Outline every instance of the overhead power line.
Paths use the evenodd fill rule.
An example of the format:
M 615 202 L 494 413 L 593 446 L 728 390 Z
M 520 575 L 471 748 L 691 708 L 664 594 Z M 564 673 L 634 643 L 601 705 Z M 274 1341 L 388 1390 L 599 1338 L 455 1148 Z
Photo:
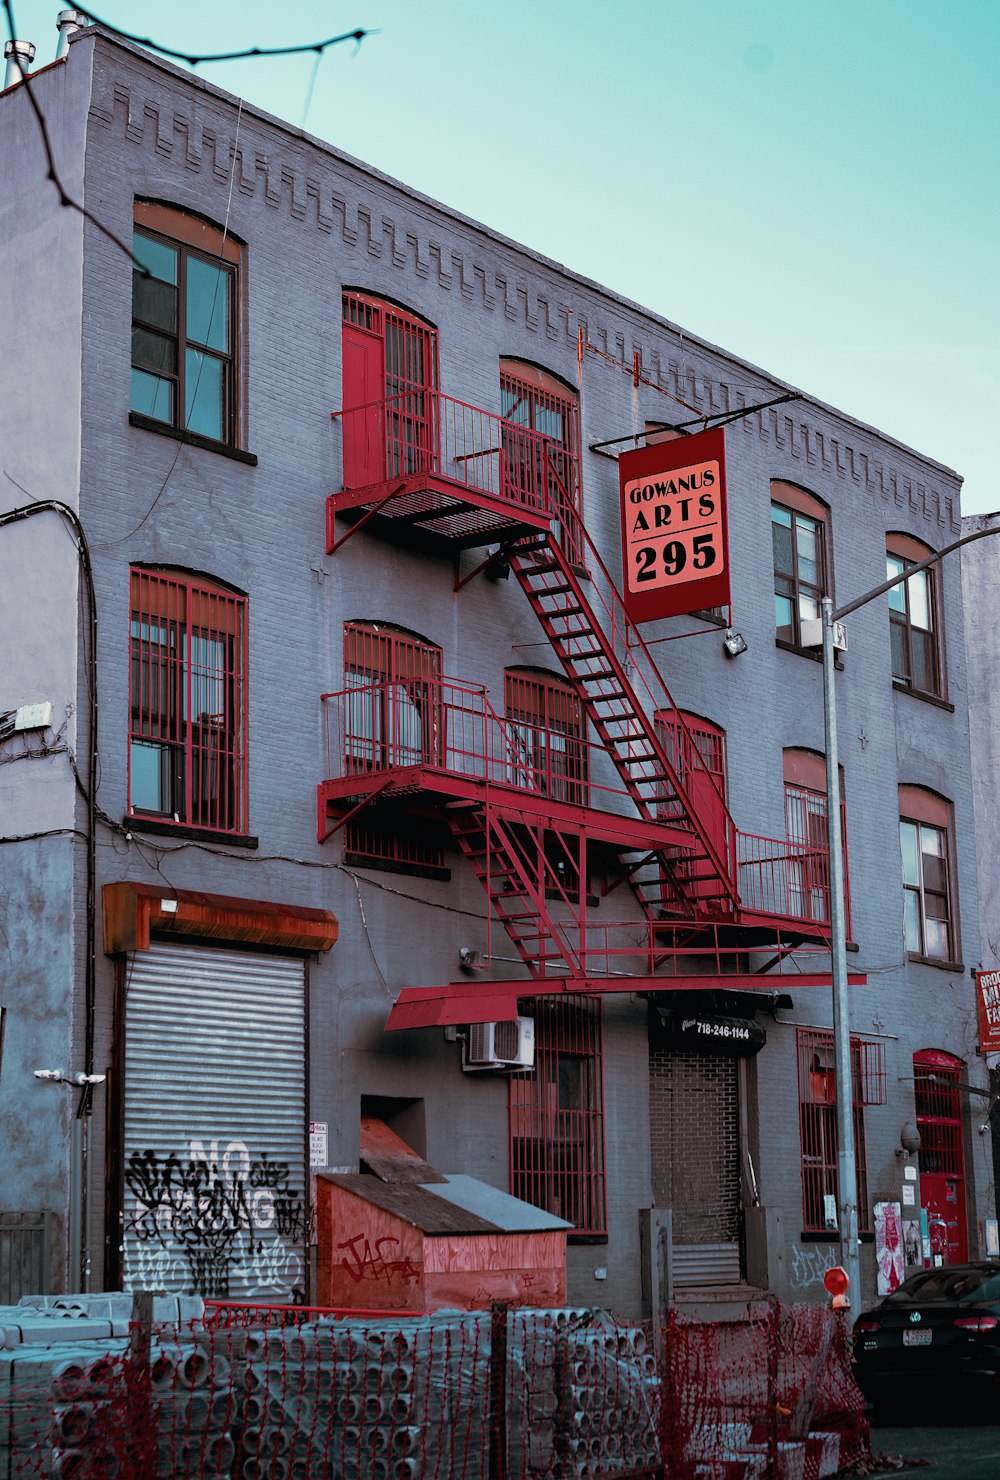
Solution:
M 90 20 L 104 29 L 126 40 L 164 56 L 185 62 L 193 67 L 203 64 L 266 57 L 285 56 L 314 52 L 320 55 L 330 47 L 353 40 L 358 47 L 365 38 L 376 33 L 371 30 L 360 28 L 320 40 L 296 45 L 277 47 L 252 47 L 241 50 L 210 54 L 197 54 L 164 46 L 153 39 L 128 32 L 104 20 L 92 11 L 79 7 Z

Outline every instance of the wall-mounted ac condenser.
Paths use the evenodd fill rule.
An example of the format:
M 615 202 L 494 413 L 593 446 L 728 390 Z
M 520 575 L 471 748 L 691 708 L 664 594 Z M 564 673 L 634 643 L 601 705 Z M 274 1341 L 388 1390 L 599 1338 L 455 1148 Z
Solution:
M 463 1049 L 463 1068 L 470 1072 L 489 1070 L 526 1070 L 534 1067 L 534 1019 L 527 1017 L 519 1017 L 514 1020 L 471 1024 Z

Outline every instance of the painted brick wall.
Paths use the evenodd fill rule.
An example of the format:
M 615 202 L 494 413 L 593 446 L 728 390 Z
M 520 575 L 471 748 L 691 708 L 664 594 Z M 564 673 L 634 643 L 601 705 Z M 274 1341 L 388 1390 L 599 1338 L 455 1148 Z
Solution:
M 507 1186 L 506 1087 L 502 1080 L 461 1074 L 458 1047 L 437 1030 L 384 1035 L 385 1015 L 401 987 L 452 980 L 461 947 L 486 948 L 488 915 L 483 891 L 455 854 L 450 883 L 342 867 L 341 839 L 316 843 L 315 788 L 325 771 L 322 695 L 342 686 L 341 624 L 360 618 L 402 625 L 442 645 L 445 673 L 501 691 L 506 665 L 556 665 L 515 582 L 473 581 L 456 596 L 452 556 L 420 556 L 361 532 L 333 557 L 325 556 L 325 496 L 340 485 L 340 295 L 345 286 L 384 296 L 431 320 L 440 332 L 442 390 L 471 404 L 499 410 L 498 359 L 517 355 L 579 386 L 584 446 L 681 414 L 676 397 L 710 412 L 766 400 L 784 388 L 775 377 L 260 114 L 195 78 L 92 34 L 74 43 L 68 64 L 46 76 L 73 78 L 59 122 L 60 144 L 86 133 L 86 201 L 115 233 L 128 237 L 136 195 L 198 211 L 245 241 L 244 372 L 247 439 L 256 468 L 127 425 L 131 270 L 112 242 L 87 229 L 82 284 L 82 395 L 53 406 L 52 446 L 80 439 L 79 503 L 93 551 L 100 621 L 101 807 L 120 826 L 99 831 L 99 882 L 124 878 L 332 909 L 342 924 L 339 944 L 310 968 L 310 1115 L 330 1123 L 332 1164 L 356 1162 L 361 1095 L 423 1100 L 429 1160 Z M 853 996 L 853 1027 L 887 1044 L 890 1102 L 868 1114 L 871 1194 L 886 1198 L 898 1190 L 897 1132 L 912 1115 L 911 1053 L 929 1045 L 959 1053 L 978 1076 L 966 970 L 979 959 L 961 593 L 956 573 L 943 573 L 950 709 L 892 691 L 886 606 L 877 601 L 850 618 L 850 649 L 838 679 L 857 968 L 870 978 Z M 853 597 L 882 580 L 885 532 L 901 529 L 940 546 L 959 529 L 957 476 L 822 403 L 803 398 L 733 423 L 727 433 L 734 618 L 750 649 L 728 661 L 717 630 L 655 647 L 676 702 L 726 730 L 731 811 L 742 830 L 783 837 L 782 748 L 823 749 L 820 666 L 775 646 L 769 512 L 771 479 L 794 481 L 829 504 L 838 600 Z M 233 583 L 250 601 L 250 823 L 256 850 L 176 844 L 126 827 L 128 568 L 133 561 L 182 566 Z M 649 1156 L 650 1085 L 645 1005 L 624 995 L 607 1009 L 605 1077 L 611 1222 L 608 1247 L 570 1252 L 570 1300 L 600 1300 L 627 1315 L 639 1308 L 637 1209 L 653 1202 L 660 1141 Z M 964 972 L 909 963 L 903 953 L 897 798 L 900 781 L 939 789 L 954 804 Z M 793 1024 L 830 1022 L 829 992 L 799 992 L 749 1069 L 749 1134 L 763 1205 L 779 1209 L 793 1240 L 801 1222 Z M 612 570 L 619 569 L 617 467 L 589 450 L 582 457 L 586 525 Z M 98 959 L 100 1053 L 111 1055 L 112 965 Z M 991 1210 L 989 1176 L 969 1154 L 970 1227 Z M 655 390 L 576 346 L 579 329 L 592 344 L 630 366 L 635 350 Z M 68 477 L 47 458 L 31 493 L 54 496 Z M 647 627 L 646 639 L 676 637 L 703 624 L 682 617 Z M 622 888 L 594 908 L 595 924 L 627 912 Z M 818 1284 L 806 1276 L 775 1293 L 819 1296 Z M 94 1122 L 94 1166 L 100 1166 L 102 1114 Z M 493 950 L 514 957 L 495 926 Z M 696 1158 L 701 1121 L 688 1129 Z M 100 1188 L 91 1203 L 97 1238 Z

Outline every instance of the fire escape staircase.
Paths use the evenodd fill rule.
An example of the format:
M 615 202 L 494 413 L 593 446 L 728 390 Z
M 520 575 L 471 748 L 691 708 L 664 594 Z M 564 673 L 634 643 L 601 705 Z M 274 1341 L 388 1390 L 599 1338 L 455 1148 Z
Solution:
M 726 846 L 722 849 L 697 811 L 648 709 L 640 700 L 630 673 L 641 674 L 637 658 L 659 682 L 660 694 L 646 681 L 646 701 L 659 712 L 677 716 L 678 734 L 687 754 L 687 769 L 702 762 L 634 624 L 628 617 L 607 572 L 581 522 L 576 520 L 575 538 L 615 603 L 607 609 L 610 631 L 597 618 L 561 540 L 552 534 L 533 535 L 510 546 L 506 553 L 510 565 L 564 671 L 575 686 L 599 740 L 612 761 L 640 816 L 648 822 L 668 822 L 690 834 L 690 848 L 681 855 L 675 846 L 641 852 L 626 869 L 632 885 L 650 921 L 672 916 L 689 921 L 732 919 L 740 903 L 735 876 L 735 828 L 719 796 L 716 811 L 723 817 Z M 564 506 L 562 520 L 573 517 Z
M 576 820 L 507 784 L 472 784 L 460 767 L 444 786 L 439 765 L 408 780 L 385 773 L 363 791 L 344 778 L 320 786 L 320 839 L 378 796 L 429 787 L 458 847 L 472 867 L 524 966 L 535 980 L 608 976 L 609 951 L 588 950 L 586 836 L 601 836 L 614 848 L 647 922 L 646 972 L 650 974 L 707 938 L 738 934 L 742 918 L 736 829 L 714 777 L 709 772 L 558 473 L 551 465 L 533 511 L 521 506 L 505 530 L 497 513 L 504 473 L 486 478 L 485 454 L 475 454 L 462 496 L 469 506 L 450 506 L 442 519 L 441 480 L 429 477 L 333 497 L 328 504 L 330 553 L 343 543 L 332 531 L 335 512 L 416 523 L 460 549 L 499 538 L 501 546 L 488 563 L 505 558 L 570 682 L 637 815 L 605 814 L 580 806 Z M 774 962 L 803 940 L 820 941 L 822 933 L 807 928 L 786 935 Z M 553 867 L 545 842 L 574 862 L 569 887 Z M 486 443 L 490 458 L 502 452 L 503 433 L 491 417 Z M 692 777 L 712 813 L 708 819 L 695 798 Z
M 548 908 L 547 895 L 551 894 L 575 912 L 578 922 L 583 918 L 570 892 L 561 886 L 545 855 L 545 824 L 533 815 L 487 801 L 457 801 L 446 804 L 445 814 L 451 833 L 488 895 L 495 914 L 506 931 L 525 967 L 536 980 L 551 975 L 580 977 L 586 974 L 586 952 L 571 945 L 566 922 L 557 922 Z

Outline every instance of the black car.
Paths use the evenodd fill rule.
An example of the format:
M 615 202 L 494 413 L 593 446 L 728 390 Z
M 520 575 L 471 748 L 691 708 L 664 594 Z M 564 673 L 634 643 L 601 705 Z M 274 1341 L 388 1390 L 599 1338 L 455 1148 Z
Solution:
M 923 1270 L 911 1276 L 874 1308 L 860 1315 L 853 1326 L 855 1376 L 866 1397 L 875 1404 L 920 1397 L 931 1384 L 936 1389 L 954 1383 L 971 1397 L 980 1394 L 984 1385 L 1000 1390 L 1000 1261 L 978 1261 Z

